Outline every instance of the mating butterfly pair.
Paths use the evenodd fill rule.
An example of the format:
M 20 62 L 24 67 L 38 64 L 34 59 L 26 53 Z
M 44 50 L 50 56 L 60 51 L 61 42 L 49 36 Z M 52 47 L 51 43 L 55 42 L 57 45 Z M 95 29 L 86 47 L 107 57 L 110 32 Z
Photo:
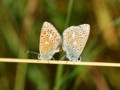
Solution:
M 61 38 L 61 36 L 56 29 L 52 24 L 48 22 L 44 22 L 42 27 L 40 36 L 39 53 L 38 58 L 41 59 L 47 60 L 51 59 L 56 52 L 59 52 L 61 44 L 63 49 L 66 53 L 66 56 L 69 60 L 76 61 L 80 60 L 80 56 L 84 48 L 88 38 L 90 30 L 90 25 L 88 24 L 84 24 L 77 26 L 72 26 L 68 28 L 63 32 L 63 36 Z

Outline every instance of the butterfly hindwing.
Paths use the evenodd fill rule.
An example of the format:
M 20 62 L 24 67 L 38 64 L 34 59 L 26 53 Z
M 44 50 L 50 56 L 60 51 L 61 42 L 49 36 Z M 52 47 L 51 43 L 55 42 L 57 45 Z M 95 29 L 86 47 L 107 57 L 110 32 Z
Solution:
M 59 50 L 62 40 L 60 35 L 54 26 L 48 22 L 44 22 L 41 30 L 40 39 L 40 44 L 39 49 L 40 55 L 40 59 L 51 59 L 53 55 L 57 52 L 59 52 Z

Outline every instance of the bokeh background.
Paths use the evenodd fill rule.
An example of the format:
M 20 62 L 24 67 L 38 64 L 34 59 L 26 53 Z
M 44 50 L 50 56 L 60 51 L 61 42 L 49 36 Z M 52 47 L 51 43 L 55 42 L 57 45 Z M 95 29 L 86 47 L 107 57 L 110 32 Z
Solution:
M 37 59 L 37 56 L 33 54 L 26 54 L 24 51 L 28 50 L 38 52 L 39 54 L 39 37 L 42 25 L 44 21 L 50 22 L 57 28 L 61 35 L 64 29 L 72 25 L 78 25 L 86 23 L 90 24 L 91 28 L 90 35 L 88 41 L 84 50 L 81 56 L 82 56 L 84 61 L 107 62 L 113 62 L 120 63 L 120 0 L 0 0 L 0 58 L 28 58 L 33 59 L 31 58 Z M 63 65 L 37 64 L 30 64 L 8 63 L 0 63 L 0 90 L 120 90 L 120 68 L 108 67 L 97 67 L 85 66 Z M 59 60 L 66 53 L 61 52 L 54 55 L 54 59 Z

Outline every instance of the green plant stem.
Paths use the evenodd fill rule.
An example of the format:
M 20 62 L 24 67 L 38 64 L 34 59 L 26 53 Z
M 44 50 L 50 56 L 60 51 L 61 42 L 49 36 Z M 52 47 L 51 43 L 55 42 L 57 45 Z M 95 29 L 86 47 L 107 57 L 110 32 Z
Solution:
M 25 86 L 25 81 L 27 68 L 27 64 L 23 63 L 18 63 L 17 66 L 16 74 L 15 85 L 14 90 L 24 90 Z M 18 54 L 18 58 L 28 58 L 28 56 L 24 53 L 22 52 L 24 52 L 24 48 L 20 46 L 19 53 Z
M 55 83 L 54 90 L 60 90 L 61 77 L 62 75 L 63 69 L 63 65 L 58 65 L 57 70 L 56 78 L 55 81 L 56 79 Z
M 65 28 L 68 27 L 70 20 L 72 9 L 73 4 L 73 0 L 69 0 L 68 11 L 67 9 L 67 14 L 65 22 Z
M 62 79 L 63 67 L 64 69 L 63 65 L 58 65 L 57 70 L 55 82 L 54 90 L 62 90 L 60 89 L 61 85 Z M 67 13 L 65 24 L 64 28 L 65 26 L 65 28 L 68 27 L 70 20 L 72 9 L 73 4 L 73 0 L 69 0 L 68 8 Z M 61 53 L 60 57 L 62 55 L 63 56 Z

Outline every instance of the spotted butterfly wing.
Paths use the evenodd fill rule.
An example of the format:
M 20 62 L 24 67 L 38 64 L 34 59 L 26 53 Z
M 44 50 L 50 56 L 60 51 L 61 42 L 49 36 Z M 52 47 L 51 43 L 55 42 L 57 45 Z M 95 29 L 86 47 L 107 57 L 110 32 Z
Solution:
M 63 49 L 66 53 L 68 55 L 66 55 L 68 59 L 74 61 L 78 61 L 83 50 L 87 41 L 89 35 L 90 29 L 90 25 L 88 24 L 81 24 L 83 25 L 76 26 L 72 26 L 66 29 L 63 33 Z
M 51 59 L 56 52 L 59 52 L 60 47 L 62 39 L 60 35 L 54 26 L 48 22 L 44 22 L 41 30 L 40 39 L 39 50 L 40 54 L 39 59 L 43 59 L 47 60 Z

